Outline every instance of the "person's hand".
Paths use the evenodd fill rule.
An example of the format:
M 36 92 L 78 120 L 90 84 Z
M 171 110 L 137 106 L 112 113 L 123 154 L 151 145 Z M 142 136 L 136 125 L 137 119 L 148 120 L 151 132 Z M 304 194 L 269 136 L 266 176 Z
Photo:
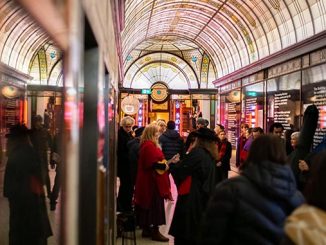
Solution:
M 219 167 L 222 165 L 222 162 L 220 161 L 216 163 L 216 166 Z
M 302 171 L 309 171 L 309 167 L 307 163 L 303 160 L 299 160 L 299 169 Z
M 180 154 L 179 153 L 175 155 L 171 158 L 170 162 L 172 163 L 176 163 L 180 161 Z

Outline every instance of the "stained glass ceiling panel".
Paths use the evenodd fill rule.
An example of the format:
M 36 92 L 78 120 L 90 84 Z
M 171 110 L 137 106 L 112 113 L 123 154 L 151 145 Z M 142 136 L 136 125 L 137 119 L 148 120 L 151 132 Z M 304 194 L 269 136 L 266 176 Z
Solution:
M 162 36 L 173 36 L 189 40 L 197 45 L 211 57 L 217 69 L 218 76 L 220 77 L 283 49 L 320 32 L 326 30 L 326 0 L 315 1 L 289 0 L 230 0 L 226 1 L 210 0 L 186 0 L 182 1 L 172 0 L 126 0 L 126 25 L 122 34 L 123 44 L 123 53 L 125 58 L 135 48 L 150 39 L 153 40 Z M 174 48 L 167 45 L 162 51 L 167 51 Z
M 175 89 L 179 89 L 198 88 L 198 79 L 196 74 L 194 71 L 184 60 L 177 56 L 169 53 L 152 53 L 136 60 L 128 69 L 125 75 L 125 78 L 123 83 L 123 87 L 132 88 L 149 88 L 154 83 L 159 81 L 167 84 L 170 88 Z

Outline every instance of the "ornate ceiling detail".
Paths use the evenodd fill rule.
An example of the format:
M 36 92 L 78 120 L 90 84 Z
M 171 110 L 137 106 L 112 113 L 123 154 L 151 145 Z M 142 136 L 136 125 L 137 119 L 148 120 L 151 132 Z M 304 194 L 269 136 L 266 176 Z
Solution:
M 174 37 L 174 40 L 187 40 L 195 45 L 210 58 L 216 69 L 216 77 L 221 77 L 272 54 L 318 33 L 326 30 L 326 0 L 320 0 L 227 0 L 186 0 L 182 1 L 172 0 L 126 0 L 126 23 L 122 35 L 124 60 L 126 61 L 131 53 L 140 48 L 149 51 L 149 39 L 154 49 L 160 47 L 162 52 L 178 49 L 181 54 L 184 49 L 174 45 L 163 45 L 164 37 Z

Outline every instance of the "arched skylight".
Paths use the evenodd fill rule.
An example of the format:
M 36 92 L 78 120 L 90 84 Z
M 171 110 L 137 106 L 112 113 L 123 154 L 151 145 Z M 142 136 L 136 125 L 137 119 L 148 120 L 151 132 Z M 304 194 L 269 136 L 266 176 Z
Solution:
M 182 62 L 184 64 L 179 68 L 183 69 L 187 67 L 185 71 L 185 76 L 190 76 L 186 79 L 193 81 L 194 76 L 198 82 L 199 80 L 200 88 L 213 88 L 213 82 L 216 78 L 216 69 L 210 57 L 200 48 L 196 44 L 189 40 L 178 38 L 174 36 L 163 36 L 160 38 L 156 38 L 145 41 L 139 45 L 130 53 L 125 57 L 124 61 L 125 77 L 129 79 L 134 76 L 129 74 L 136 71 L 146 62 L 153 62 L 153 60 L 167 63 L 171 62 L 176 63 L 179 67 Z M 132 69 L 128 69 L 134 64 L 138 65 Z M 160 51 L 165 49 L 165 52 Z
M 171 89 L 181 89 L 198 88 L 198 80 L 196 75 L 193 69 L 182 59 L 172 54 L 166 53 L 152 53 L 142 57 L 137 60 L 130 66 L 125 75 L 125 78 L 123 83 L 123 87 L 130 88 L 150 88 L 153 83 L 158 82 L 163 82 L 167 84 Z
M 230 0 L 226 1 L 216 0 L 191 0 L 183 1 L 171 0 L 167 1 L 163 0 L 126 0 L 126 24 L 122 35 L 123 43 L 123 53 L 125 58 L 139 45 L 147 46 L 142 42 L 159 39 L 163 36 L 174 36 L 178 38 L 186 39 L 196 44 L 211 58 L 216 70 L 217 77 L 221 77 L 252 63 L 260 59 L 314 35 L 326 29 L 326 0 L 317 0 Z M 160 51 L 167 51 L 168 47 Z

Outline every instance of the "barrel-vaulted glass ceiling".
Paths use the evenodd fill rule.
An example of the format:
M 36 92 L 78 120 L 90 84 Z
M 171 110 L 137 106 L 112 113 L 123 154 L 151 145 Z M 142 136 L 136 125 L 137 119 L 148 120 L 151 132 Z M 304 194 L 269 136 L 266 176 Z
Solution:
M 162 36 L 162 37 L 145 41 L 136 47 L 133 51 L 129 53 L 124 62 L 125 76 L 123 87 L 132 88 L 149 88 L 154 82 L 165 82 L 168 87 L 175 89 L 202 88 L 208 88 L 213 87 L 213 82 L 216 78 L 216 71 L 214 65 L 208 56 L 204 51 L 191 41 L 184 39 L 171 36 Z
M 10 66 L 15 69 L 33 77 L 31 84 L 51 85 L 62 86 L 62 58 L 61 51 L 56 47 L 45 33 L 25 11 L 12 0 L 4 1 L 0 0 L 0 62 Z
M 325 30 L 326 30 L 326 0 L 126 0 L 125 27 L 122 34 L 125 73 L 135 60 L 130 59 L 154 52 L 168 52 L 175 51 L 174 54 L 187 50 L 189 46 L 198 47 L 198 51 L 207 54 L 216 72 L 214 77 L 219 78 L 252 63 Z M 187 40 L 187 46 L 182 45 L 178 46 L 178 40 Z M 166 37 L 170 38 L 170 44 L 162 45 Z M 199 84 L 201 84 L 199 75 Z M 178 55 L 182 58 L 182 54 Z
M 186 83 L 191 87 L 208 88 L 213 86 L 212 81 L 228 74 L 318 33 L 326 30 L 326 0 L 126 0 L 125 7 L 125 27 L 122 33 L 122 39 L 125 79 L 123 83 L 127 86 L 136 86 L 139 81 L 148 86 L 157 80 L 159 75 L 171 87 L 183 87 Z M 61 57 L 60 51 L 54 47 L 49 38 L 14 0 L 0 0 L 0 61 L 20 71 L 33 76 L 33 83 L 48 84 L 61 84 L 60 62 L 56 59 Z M 182 59 L 190 73 L 182 73 L 181 68 L 175 64 L 175 59 Z M 156 61 L 147 65 L 152 68 L 140 66 L 139 62 L 149 57 Z M 150 70 L 152 75 L 146 75 L 147 82 L 139 79 L 146 79 L 140 75 L 131 74 L 131 71 L 139 74 Z M 157 52 L 158 59 L 148 55 Z M 45 80 L 44 73 L 53 77 Z M 163 75 L 162 70 L 169 71 L 167 75 Z M 133 80 L 127 81 L 129 73 Z M 164 69 L 157 69 L 162 63 Z M 153 68 L 156 67 L 156 76 Z M 179 79 L 170 80 L 174 77 Z M 180 80 L 180 84 L 175 85 Z

